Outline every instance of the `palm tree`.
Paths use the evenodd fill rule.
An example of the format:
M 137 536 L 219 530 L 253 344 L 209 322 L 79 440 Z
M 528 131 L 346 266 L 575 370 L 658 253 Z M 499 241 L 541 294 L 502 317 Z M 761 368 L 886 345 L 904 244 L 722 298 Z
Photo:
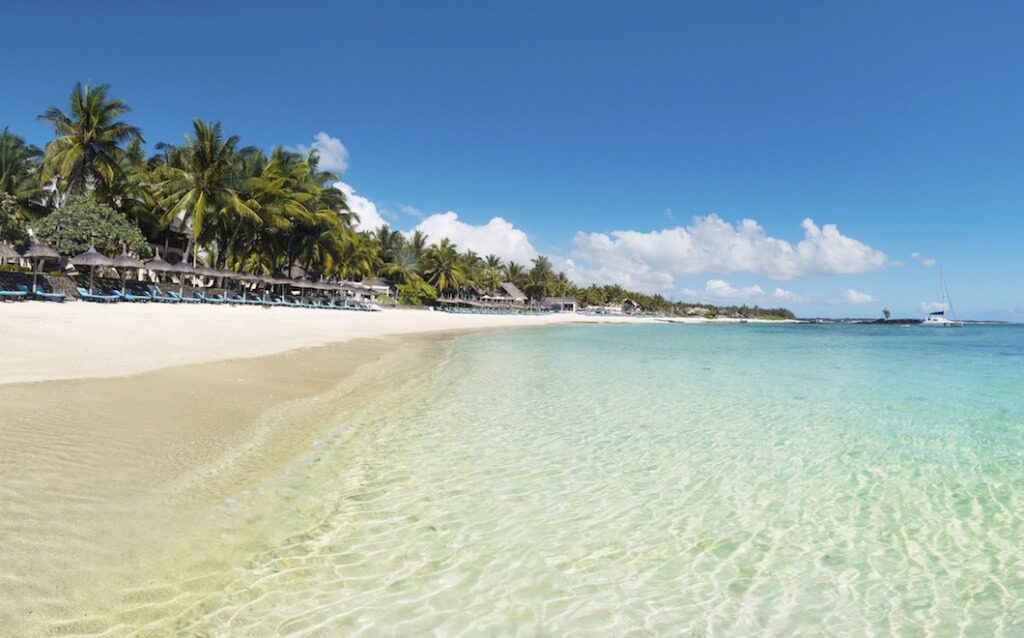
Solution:
M 427 250 L 427 237 L 421 230 L 415 230 L 409 238 L 408 243 L 412 251 L 413 256 L 419 261 L 422 261 L 426 254 Z
M 56 107 L 51 107 L 38 118 L 53 124 L 57 137 L 46 146 L 41 180 L 44 184 L 54 178 L 62 200 L 68 193 L 79 192 L 88 187 L 93 188 L 102 199 L 109 201 L 112 195 L 111 188 L 122 172 L 120 161 L 125 153 L 122 144 L 143 141 L 140 129 L 117 119 L 131 110 L 122 100 L 108 98 L 109 85 L 89 86 L 78 83 L 71 91 L 68 114 Z
M 331 274 L 335 274 L 347 279 L 362 279 L 372 276 L 379 263 L 376 244 L 366 233 L 362 233 L 349 229 L 345 229 L 345 240 L 341 246 L 341 251 L 337 262 L 332 269 Z
M 391 284 L 405 284 L 421 280 L 420 264 L 413 253 L 410 247 L 404 245 L 390 260 L 384 261 L 381 271 Z
M 475 285 L 481 285 L 483 274 L 482 270 L 483 260 L 475 251 L 468 249 L 462 256 L 463 267 L 462 269 L 466 277 L 466 282 Z
M 506 279 L 521 288 L 526 286 L 526 273 L 525 269 L 522 265 L 515 262 L 509 262 L 505 267 L 505 275 Z
M 48 211 L 45 206 L 46 192 L 40 185 L 38 177 L 39 164 L 42 157 L 42 151 L 34 146 L 26 144 L 23 138 L 12 133 L 5 127 L 0 133 L 0 190 L 16 200 L 20 214 L 25 218 L 37 217 Z
M 486 287 L 489 293 L 493 294 L 501 284 L 503 272 L 503 265 L 500 257 L 490 254 L 484 258 L 483 279 L 483 283 Z
M 228 218 L 245 219 L 259 223 L 263 219 L 252 207 L 256 201 L 243 201 L 238 189 L 243 185 L 236 156 L 239 139 L 236 135 L 223 139 L 220 123 L 209 124 L 197 118 L 194 122 L 194 136 L 185 135 L 186 143 L 179 153 L 172 151 L 170 156 L 177 160 L 165 166 L 167 178 L 161 187 L 165 194 L 159 205 L 165 212 L 162 222 L 167 225 L 179 214 L 183 216 L 183 223 L 189 226 L 190 236 L 185 252 L 186 256 L 191 252 L 194 266 L 196 262 L 197 247 L 210 216 L 220 217 L 222 224 L 230 223 Z
M 439 292 L 453 291 L 457 294 L 459 288 L 466 280 L 459 254 L 454 244 L 445 237 L 440 243 L 432 246 L 427 250 L 426 257 L 425 272 L 428 282 L 435 286 Z
M 389 262 L 394 260 L 405 246 L 405 238 L 399 231 L 390 229 L 389 225 L 385 224 L 372 233 L 379 246 L 379 253 L 383 262 Z

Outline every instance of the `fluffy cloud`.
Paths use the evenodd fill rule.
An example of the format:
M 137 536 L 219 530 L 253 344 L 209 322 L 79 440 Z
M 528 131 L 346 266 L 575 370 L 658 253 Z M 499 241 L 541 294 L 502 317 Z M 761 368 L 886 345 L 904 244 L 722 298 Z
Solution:
M 335 182 L 334 187 L 342 191 L 345 195 L 349 208 L 359 216 L 359 221 L 355 226 L 358 230 L 365 231 L 370 231 L 375 230 L 387 222 L 382 216 L 376 204 L 370 200 L 362 196 L 356 194 L 355 188 L 344 182 Z
M 482 255 L 495 254 L 507 261 L 514 261 L 525 264 L 538 255 L 526 233 L 501 217 L 494 217 L 488 223 L 481 225 L 468 224 L 460 220 L 457 213 L 450 211 L 430 215 L 423 219 L 413 230 L 419 230 L 428 236 L 430 243 L 438 242 L 444 238 L 448 238 L 462 250 L 471 249 Z
M 918 252 L 915 251 L 911 254 L 911 258 L 916 262 L 920 264 L 925 267 L 929 268 L 934 266 L 938 263 L 936 258 L 927 258 L 923 256 Z
M 809 300 L 804 296 L 791 291 L 788 291 L 781 288 L 775 288 L 771 296 L 772 300 L 783 303 L 805 303 Z
M 791 291 L 777 288 L 769 295 L 758 284 L 742 288 L 734 287 L 724 280 L 713 279 L 706 282 L 704 290 L 700 291 L 688 289 L 682 290 L 683 296 L 710 302 L 757 303 L 768 301 L 796 303 L 806 302 L 805 298 Z
M 838 299 L 832 300 L 829 303 L 840 304 L 859 304 L 876 302 L 879 300 L 869 294 L 863 293 L 853 289 L 847 289 L 842 293 Z
M 425 215 L 419 209 L 413 206 L 409 205 L 402 204 L 398 206 L 401 212 L 410 216 L 422 219 Z
M 299 145 L 294 148 L 304 155 L 311 150 L 316 150 L 319 157 L 319 168 L 327 171 L 341 173 L 348 169 L 349 152 L 340 139 L 331 136 L 322 130 L 315 135 L 312 145 Z
M 642 282 L 664 289 L 671 289 L 674 276 L 703 274 L 745 272 L 782 280 L 813 274 L 858 274 L 882 268 L 890 262 L 886 255 L 856 239 L 844 235 L 832 223 L 819 228 L 810 218 L 803 220 L 804 239 L 795 245 L 785 240 L 769 236 L 755 220 L 744 219 L 734 225 L 713 214 L 705 217 L 695 217 L 690 225 L 649 232 L 622 230 L 605 233 L 577 232 L 573 257 L 601 280 L 627 285 Z

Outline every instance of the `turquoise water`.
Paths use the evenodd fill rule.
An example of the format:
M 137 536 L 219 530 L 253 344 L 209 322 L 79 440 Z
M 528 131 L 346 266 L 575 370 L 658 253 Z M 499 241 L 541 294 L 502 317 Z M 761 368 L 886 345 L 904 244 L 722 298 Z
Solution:
M 1024 328 L 1010 326 L 931 330 L 916 327 L 742 325 L 573 326 L 476 335 L 454 339 L 439 367 L 416 383 L 393 389 L 387 402 L 337 416 L 344 427 L 273 488 L 274 513 L 296 529 L 243 559 L 226 587 L 195 593 L 175 620 L 178 631 L 246 635 L 481 635 L 638 636 L 845 635 L 1024 636 Z

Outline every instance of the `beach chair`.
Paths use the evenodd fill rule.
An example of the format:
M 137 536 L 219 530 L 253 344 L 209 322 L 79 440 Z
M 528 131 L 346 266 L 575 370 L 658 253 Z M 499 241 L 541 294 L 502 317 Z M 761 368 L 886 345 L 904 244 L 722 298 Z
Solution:
M 165 303 L 176 303 L 181 302 L 181 298 L 176 295 L 177 294 L 171 293 L 165 294 L 158 286 L 152 286 L 152 299 L 155 301 Z
M 172 298 L 178 302 L 185 303 L 197 303 L 201 300 L 190 297 L 183 297 L 178 293 L 173 291 L 169 291 L 166 295 Z
M 115 295 L 101 294 L 94 291 L 88 291 L 84 288 L 79 286 L 76 290 L 80 298 L 86 301 L 110 303 L 119 301 L 120 297 Z
M 151 300 L 152 296 L 147 293 L 140 293 L 142 294 L 135 293 L 130 290 L 127 290 L 123 293 L 114 293 L 116 294 L 120 294 L 124 300 L 132 302 L 147 302 Z
M 37 285 L 36 289 L 30 292 L 26 285 L 18 285 L 18 290 L 45 301 L 51 301 L 62 302 L 66 299 L 64 293 L 49 292 Z
M 217 299 L 218 295 L 210 296 L 206 296 L 205 293 L 196 290 L 193 294 L 193 298 L 197 301 L 205 303 L 220 304 L 224 301 L 222 297 Z
M 18 300 L 26 298 L 28 294 L 26 289 L 25 291 L 8 289 L 6 286 L 0 286 L 0 299 L 7 300 Z

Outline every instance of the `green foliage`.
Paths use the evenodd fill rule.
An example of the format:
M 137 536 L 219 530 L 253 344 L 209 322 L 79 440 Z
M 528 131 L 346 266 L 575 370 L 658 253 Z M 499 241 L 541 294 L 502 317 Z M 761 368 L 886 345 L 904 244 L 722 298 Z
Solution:
M 43 205 L 48 197 L 46 192 L 40 185 L 38 173 L 42 152 L 34 146 L 26 144 L 23 138 L 12 133 L 5 127 L 0 133 L 0 191 L 14 198 L 18 204 L 19 212 L 18 216 L 24 221 L 38 216 L 44 212 Z
M 27 226 L 18 202 L 16 198 L 4 192 L 0 192 L 0 240 L 15 244 L 25 243 L 28 239 Z
M 111 188 L 123 171 L 119 161 L 126 155 L 122 144 L 142 141 L 141 131 L 136 127 L 122 122 L 117 118 L 131 111 L 123 100 L 108 97 L 109 85 L 76 84 L 69 97 L 69 107 L 67 113 L 54 106 L 38 117 L 53 125 L 57 137 L 46 146 L 40 183 L 47 183 L 54 177 L 61 193 L 82 193 L 91 188 L 104 201 L 111 201 Z
M 98 251 L 108 255 L 119 254 L 124 247 L 139 254 L 146 249 L 147 243 L 141 232 L 120 213 L 88 196 L 71 196 L 62 206 L 33 225 L 39 240 L 65 255 L 74 255 L 87 250 L 93 244 Z
M 98 250 L 113 255 L 126 247 L 139 252 L 150 242 L 183 250 L 187 257 L 217 267 L 265 275 L 304 273 L 311 278 L 358 280 L 380 277 L 397 288 L 401 304 L 425 304 L 438 298 L 492 294 L 509 281 L 536 303 L 550 297 L 575 297 L 583 307 L 619 306 L 629 298 L 643 313 L 792 319 L 793 313 L 784 308 L 726 307 L 679 302 L 613 285 L 578 287 L 543 255 L 525 265 L 458 249 L 447 237 L 429 238 L 418 229 L 407 236 L 385 225 L 368 233 L 354 229 L 360 218 L 350 210 L 344 193 L 334 186 L 341 176 L 319 169 L 315 150 L 303 155 L 278 146 L 270 152 L 242 145 L 239 136 L 225 134 L 220 124 L 195 119 L 183 145 L 156 144 L 156 153 L 147 158 L 140 130 L 119 119 L 130 111 L 126 103 L 108 96 L 108 85 L 78 85 L 72 90 L 67 111 L 52 107 L 39 117 L 51 123 L 56 135 L 43 152 L 3 128 L 0 132 L 0 237 L 23 243 L 28 224 L 42 240 L 68 256 L 86 250 L 94 240 Z M 52 213 L 53 200 L 66 202 Z M 53 183 L 58 191 L 41 187 Z
M 436 289 L 428 283 L 420 279 L 416 279 L 398 286 L 398 302 L 405 305 L 421 305 L 436 300 L 438 293 Z

